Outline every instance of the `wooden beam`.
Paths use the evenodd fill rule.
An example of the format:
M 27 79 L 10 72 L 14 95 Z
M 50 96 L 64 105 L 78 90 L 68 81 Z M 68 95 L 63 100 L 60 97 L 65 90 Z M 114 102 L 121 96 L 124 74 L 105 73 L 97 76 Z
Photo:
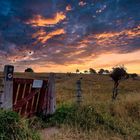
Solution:
M 5 65 L 4 70 L 4 89 L 1 99 L 1 108 L 6 109 L 13 109 L 13 78 L 14 66 L 10 65 Z
M 56 107 L 56 100 L 55 85 L 55 74 L 54 73 L 50 73 L 48 81 L 48 95 L 47 93 L 48 97 L 47 96 L 48 100 L 48 103 L 47 114 L 51 114 L 50 115 L 55 113 Z

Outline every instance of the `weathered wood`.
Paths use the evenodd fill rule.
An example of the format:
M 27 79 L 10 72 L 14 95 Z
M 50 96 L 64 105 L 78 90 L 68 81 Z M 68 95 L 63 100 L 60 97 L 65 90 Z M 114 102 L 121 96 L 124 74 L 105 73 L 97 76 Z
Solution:
M 13 103 L 13 78 L 14 66 L 10 65 L 5 65 L 4 70 L 4 91 L 1 98 L 1 107 L 4 109 L 12 109 Z
M 50 115 L 54 113 L 56 109 L 56 101 L 55 86 L 55 74 L 54 73 L 50 73 L 48 81 L 48 95 L 46 96 L 49 96 L 45 98 L 48 98 L 48 105 L 47 110 L 47 114 L 51 114 Z
M 37 113 L 41 113 L 43 112 L 46 117 L 48 114 L 52 114 L 55 112 L 56 108 L 56 104 L 55 85 L 55 76 L 52 72 L 46 80 L 42 80 L 38 79 L 39 80 L 20 78 L 13 78 L 13 75 L 14 67 L 10 65 L 6 65 L 8 66 L 5 66 L 4 71 L 3 86 L 2 84 L 0 84 L 3 88 L 0 87 L 0 108 L 7 109 L 11 109 L 14 111 L 15 111 L 20 114 L 20 115 L 29 117 L 34 115 Z M 1 83 L 3 83 L 1 81 L 0 82 Z
M 2 108 L 3 99 L 4 89 L 4 78 L 0 78 L 0 108 Z
M 81 83 L 81 79 L 79 79 L 78 81 L 77 79 L 76 86 L 76 101 L 78 105 L 82 102 L 82 94 Z

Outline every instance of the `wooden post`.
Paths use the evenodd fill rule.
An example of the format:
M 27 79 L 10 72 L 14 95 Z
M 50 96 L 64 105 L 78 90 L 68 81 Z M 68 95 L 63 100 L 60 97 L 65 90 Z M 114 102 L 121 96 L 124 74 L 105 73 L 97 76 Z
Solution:
M 13 105 L 13 78 L 14 66 L 9 65 L 5 65 L 4 70 L 4 89 L 3 93 L 1 97 L 1 108 L 6 109 L 12 109 Z
M 4 88 L 4 78 L 2 76 L 0 79 L 0 110 L 2 108 L 3 100 Z
M 50 73 L 48 81 L 48 98 L 47 96 L 48 100 L 48 105 L 47 110 L 47 114 L 51 114 L 50 115 L 55 113 L 56 107 L 56 101 L 55 86 L 55 74 L 54 73 Z
M 79 106 L 82 100 L 82 94 L 81 83 L 81 79 L 82 79 L 81 77 L 78 81 L 77 79 L 76 86 L 76 95 L 77 103 Z

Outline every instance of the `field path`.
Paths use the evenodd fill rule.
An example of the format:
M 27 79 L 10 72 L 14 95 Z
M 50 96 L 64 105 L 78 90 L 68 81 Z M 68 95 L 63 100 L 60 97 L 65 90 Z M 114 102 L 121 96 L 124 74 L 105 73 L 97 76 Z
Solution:
M 40 131 L 42 140 L 51 140 L 54 135 L 58 133 L 59 133 L 59 129 L 55 127 L 49 127 L 51 128 L 46 128 Z

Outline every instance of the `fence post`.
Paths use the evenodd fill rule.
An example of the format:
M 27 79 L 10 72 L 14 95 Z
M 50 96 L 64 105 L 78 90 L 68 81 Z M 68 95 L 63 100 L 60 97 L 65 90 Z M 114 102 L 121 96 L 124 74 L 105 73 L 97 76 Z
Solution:
M 54 73 L 50 73 L 49 75 L 48 84 L 48 101 L 47 114 L 51 114 L 50 115 L 54 113 L 55 113 L 56 107 L 56 100 L 55 85 L 55 74 Z
M 78 81 L 77 79 L 76 86 L 76 93 L 77 103 L 79 106 L 82 100 L 82 94 L 81 83 L 81 79 L 82 79 L 81 77 Z
M 1 108 L 6 109 L 12 109 L 13 105 L 13 78 L 14 66 L 10 65 L 5 65 L 4 70 L 4 89 L 3 93 L 1 97 Z
M 3 108 L 3 100 L 4 88 L 4 78 L 2 76 L 0 79 L 0 109 Z

